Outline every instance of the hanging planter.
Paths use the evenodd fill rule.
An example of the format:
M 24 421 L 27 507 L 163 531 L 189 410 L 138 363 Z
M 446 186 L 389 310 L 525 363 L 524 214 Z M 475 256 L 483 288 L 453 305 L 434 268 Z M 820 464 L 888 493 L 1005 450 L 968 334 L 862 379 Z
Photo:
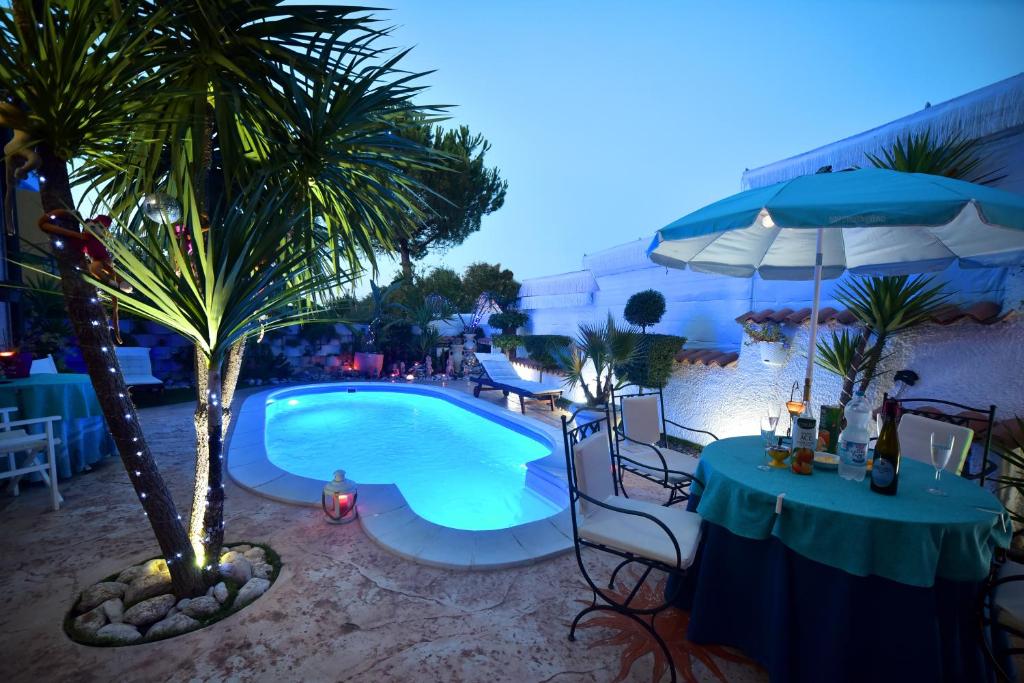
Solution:
M 757 345 L 762 362 L 769 365 L 778 366 L 785 365 L 788 356 L 785 337 L 778 323 L 771 322 L 759 323 L 747 322 L 744 326 L 744 331 L 750 339 L 748 345 L 753 344 Z

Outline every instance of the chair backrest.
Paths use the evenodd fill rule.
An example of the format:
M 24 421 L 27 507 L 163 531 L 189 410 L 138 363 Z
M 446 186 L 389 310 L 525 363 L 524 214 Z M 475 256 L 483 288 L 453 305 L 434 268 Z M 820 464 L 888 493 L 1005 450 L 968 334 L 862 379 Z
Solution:
M 648 395 L 623 397 L 621 401 L 622 422 L 625 435 L 631 439 L 644 443 L 653 444 L 660 442 L 662 435 L 662 425 L 659 413 L 659 397 L 653 393 Z
M 898 427 L 898 434 L 901 456 L 931 464 L 930 438 L 933 433 L 942 440 L 953 438 L 953 448 L 951 457 L 944 470 L 960 474 L 966 461 L 975 432 L 969 428 L 907 412 L 901 417 Z
M 115 352 L 123 374 L 126 376 L 143 376 L 152 375 L 152 368 L 149 347 L 121 347 L 115 346 Z
M 39 359 L 33 359 L 31 367 L 30 374 L 34 375 L 39 374 L 57 374 L 58 370 L 53 357 L 49 353 L 46 357 Z
M 475 353 L 475 356 L 482 366 L 490 379 L 496 382 L 517 381 L 522 380 L 515 369 L 504 355 L 499 353 Z
M 615 493 L 615 487 L 608 441 L 606 435 L 597 432 L 582 440 L 573 447 L 573 461 L 575 473 L 576 488 L 582 493 L 601 502 Z M 580 498 L 580 511 L 585 516 L 591 512 L 593 507 L 587 500 Z

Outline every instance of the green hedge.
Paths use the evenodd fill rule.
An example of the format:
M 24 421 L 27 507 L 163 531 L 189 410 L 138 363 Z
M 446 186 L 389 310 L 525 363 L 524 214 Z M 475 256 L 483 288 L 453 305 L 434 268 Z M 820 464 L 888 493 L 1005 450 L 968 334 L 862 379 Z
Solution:
M 658 334 L 647 334 L 640 336 L 636 357 L 632 362 L 621 370 L 628 382 L 638 384 L 645 387 L 660 388 L 665 386 L 671 374 L 676 354 L 681 350 L 686 341 L 686 337 Z
M 546 369 L 557 368 L 557 363 L 552 351 L 568 347 L 572 341 L 568 336 L 560 335 L 530 335 L 522 337 L 522 343 L 530 358 L 538 362 Z

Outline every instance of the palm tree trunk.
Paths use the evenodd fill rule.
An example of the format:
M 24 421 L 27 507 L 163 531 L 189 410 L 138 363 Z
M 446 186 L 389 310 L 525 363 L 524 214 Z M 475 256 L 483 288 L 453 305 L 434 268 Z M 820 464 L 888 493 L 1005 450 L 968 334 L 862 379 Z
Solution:
M 859 334 L 850 366 L 846 370 L 844 377 L 840 398 L 840 405 L 845 408 L 853 396 L 853 388 L 856 381 L 857 369 L 861 365 L 867 342 L 869 331 L 866 329 Z
M 883 354 L 888 334 L 884 331 L 880 331 L 877 335 L 873 349 L 872 349 L 865 366 L 859 388 L 861 392 L 866 392 L 872 380 L 874 379 L 878 364 Z
M 114 351 L 114 344 L 104 308 L 97 295 L 97 290 L 83 279 L 85 265 L 82 251 L 67 240 L 52 238 L 51 245 L 59 270 L 69 321 L 80 346 L 89 375 L 107 424 L 133 487 L 141 503 L 170 571 L 174 593 L 179 597 L 192 597 L 205 589 L 184 525 L 147 444 Z M 42 144 L 39 149 L 42 160 L 40 198 L 44 212 L 74 208 L 66 163 Z M 75 230 L 77 226 L 65 221 L 64 228 Z M 52 222 L 60 224 L 59 217 Z
M 212 361 L 207 376 L 208 417 L 207 422 L 208 456 L 207 463 L 208 485 L 204 501 L 204 514 L 203 542 L 207 567 L 214 568 L 219 557 L 224 537 L 223 511 L 224 507 L 223 460 L 223 406 L 220 399 L 222 388 L 220 361 Z
M 194 356 L 197 391 L 197 405 L 194 414 L 194 425 L 196 437 L 196 446 L 192 504 L 189 523 L 189 536 L 197 553 L 202 546 L 205 535 L 207 490 L 210 485 L 209 470 L 210 457 L 209 404 L 209 367 L 205 356 L 196 350 Z M 237 385 L 245 348 L 245 341 L 234 344 L 229 350 L 224 366 L 219 403 L 222 414 L 222 436 L 227 434 L 232 414 L 231 406 Z
M 399 242 L 399 248 L 403 277 L 408 281 L 412 278 L 413 272 L 411 260 L 410 246 L 408 239 L 401 239 Z

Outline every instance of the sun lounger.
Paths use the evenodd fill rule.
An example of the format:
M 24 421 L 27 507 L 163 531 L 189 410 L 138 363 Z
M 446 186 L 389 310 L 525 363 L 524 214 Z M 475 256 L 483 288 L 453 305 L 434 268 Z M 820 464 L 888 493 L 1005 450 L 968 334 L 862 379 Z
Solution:
M 506 357 L 499 353 L 475 353 L 476 357 L 483 369 L 483 373 L 473 380 L 476 384 L 473 391 L 475 397 L 479 397 L 481 391 L 492 390 L 501 390 L 505 396 L 516 394 L 520 399 L 521 412 L 525 414 L 525 403 L 526 399 L 548 401 L 552 412 L 555 408 L 554 401 L 561 396 L 562 390 L 548 386 L 538 382 L 521 379 Z

